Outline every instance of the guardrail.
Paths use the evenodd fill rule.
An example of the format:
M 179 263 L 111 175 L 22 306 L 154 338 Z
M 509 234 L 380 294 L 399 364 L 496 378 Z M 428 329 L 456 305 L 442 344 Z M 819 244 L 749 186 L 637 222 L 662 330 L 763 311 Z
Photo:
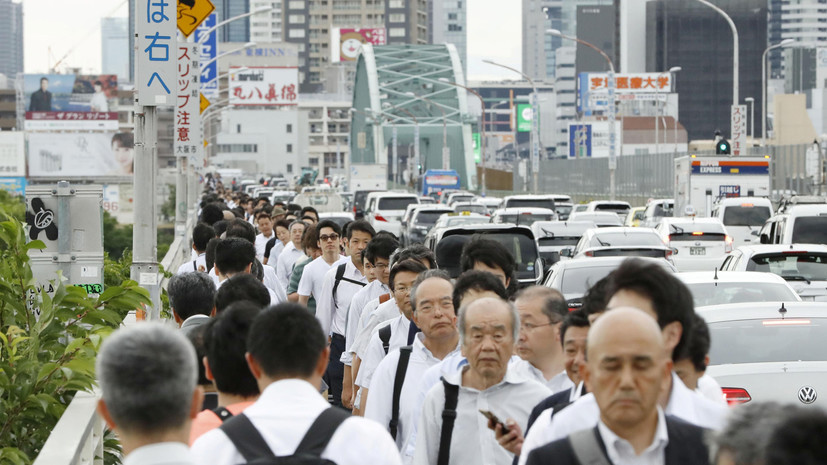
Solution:
M 41 451 L 33 463 L 35 465 L 85 465 L 90 464 L 103 465 L 104 427 L 103 421 L 96 413 L 97 404 L 100 397 L 100 392 L 96 390 L 92 392 L 78 392 L 66 409 L 44 445 Z

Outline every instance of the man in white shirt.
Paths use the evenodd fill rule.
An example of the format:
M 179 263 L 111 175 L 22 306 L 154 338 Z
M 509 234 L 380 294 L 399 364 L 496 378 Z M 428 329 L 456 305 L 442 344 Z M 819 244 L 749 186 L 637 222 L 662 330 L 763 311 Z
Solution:
M 227 432 L 235 431 L 239 423 L 249 422 L 273 454 L 280 457 L 295 454 L 299 444 L 306 435 L 315 436 L 310 425 L 323 416 L 339 425 L 318 452 L 320 457 L 344 465 L 380 464 L 401 465 L 401 460 L 393 441 L 380 425 L 362 418 L 349 416 L 345 411 L 330 406 L 318 393 L 329 358 L 327 339 L 315 317 L 303 306 L 287 303 L 260 313 L 252 325 L 247 340 L 247 360 L 253 375 L 257 379 L 261 393 L 259 399 L 241 414 L 227 420 L 220 428 L 204 434 L 193 444 L 192 451 L 197 463 L 208 463 L 218 465 L 233 465 L 249 461 L 239 451 Z
M 628 259 L 611 274 L 606 293 L 610 297 L 605 311 L 597 320 L 611 312 L 613 308 L 630 307 L 641 309 L 657 320 L 660 326 L 666 352 L 670 358 L 678 354 L 682 354 L 692 327 L 694 311 L 692 295 L 688 288 L 672 274 L 656 264 L 651 264 L 633 259 Z M 599 419 L 599 410 L 593 394 L 586 394 L 558 413 L 542 412 L 524 440 L 519 464 L 524 464 L 530 451 L 552 441 L 563 438 L 577 431 L 595 427 Z M 716 403 L 687 388 L 674 373 L 667 382 L 659 402 L 666 415 L 673 415 L 683 420 L 701 427 L 716 430 L 722 429 L 728 411 L 726 407 Z
M 286 292 L 282 292 L 279 288 L 275 270 L 271 267 L 263 266 L 256 256 L 255 268 L 250 269 L 257 275 L 261 274 L 262 283 L 271 291 L 271 295 L 274 295 L 273 304 L 286 301 Z M 224 236 L 228 238 L 238 237 L 248 241 L 252 244 L 255 244 L 256 240 L 255 232 L 254 228 L 239 218 L 230 221 Z
M 339 254 L 342 234 L 339 225 L 330 220 L 325 220 L 316 225 L 318 237 L 318 245 L 322 252 L 321 256 L 305 266 L 301 280 L 298 287 L 299 303 L 306 306 L 311 295 L 318 302 L 323 295 L 324 279 L 327 272 L 339 264 L 351 260 Z
M 185 334 L 194 328 L 208 321 L 215 308 L 216 287 L 211 278 L 204 273 L 185 273 L 172 276 L 168 283 L 167 289 L 170 307 L 175 321 Z
M 361 407 L 362 411 L 367 407 L 369 388 L 374 371 L 385 356 L 392 350 L 404 346 L 413 344 L 415 335 L 419 332 L 419 328 L 411 321 L 412 313 L 410 294 L 415 281 L 420 273 L 427 271 L 426 267 L 417 261 L 409 259 L 394 264 L 390 273 L 390 282 L 394 300 L 400 311 L 399 316 L 380 326 L 374 331 L 367 346 L 355 383 L 362 389 L 361 400 Z
M 614 464 L 674 465 L 687 463 L 704 465 L 709 463 L 709 456 L 704 439 L 704 429 L 670 416 L 665 416 L 658 403 L 664 387 L 672 378 L 672 362 L 665 348 L 660 329 L 651 316 L 636 308 L 617 308 L 600 318 L 590 331 L 588 343 L 588 359 L 582 366 L 584 379 L 591 390 L 599 408 L 599 420 L 596 427 L 579 431 L 532 451 L 528 456 L 527 464 L 586 465 L 600 462 L 595 456 Z
M 124 465 L 154 465 L 158 464 L 193 465 L 201 462 L 194 460 L 187 446 L 191 423 L 201 409 L 204 393 L 197 383 L 196 353 L 192 345 L 180 332 L 159 323 L 151 322 L 120 328 L 104 341 L 97 359 L 97 374 L 102 393 L 96 409 L 108 426 L 118 434 L 125 458 Z
M 696 313 L 693 319 L 693 325 L 686 348 L 683 355 L 677 358 L 674 363 L 674 370 L 676 374 L 688 388 L 697 392 L 711 400 L 722 405 L 727 405 L 722 389 L 715 379 L 705 373 L 709 362 L 710 336 L 708 326 L 704 319 Z
M 564 317 L 569 313 L 565 297 L 557 291 L 543 286 L 532 286 L 519 291 L 514 302 L 519 312 L 521 325 L 519 338 L 516 346 L 517 354 L 524 360 L 515 369 L 523 370 L 526 376 L 530 376 L 549 387 L 553 394 L 571 388 L 573 384 L 565 371 L 559 330 Z
M 480 410 L 493 414 L 509 428 L 525 427 L 532 406 L 550 394 L 548 388 L 533 379 L 527 379 L 507 368 L 519 331 L 519 315 L 513 305 L 498 298 L 481 298 L 460 309 L 458 325 L 462 352 L 468 359 L 468 365 L 431 389 L 426 398 L 421 414 L 413 463 L 417 465 L 436 464 L 440 455 L 449 457 L 445 463 L 456 465 L 466 464 L 511 465 L 514 455 L 498 444 L 492 427 L 501 432 L 503 424 L 489 421 Z M 456 415 L 443 416 L 443 411 L 452 407 Z M 447 421 L 442 419 L 454 417 Z M 444 435 L 448 440 L 442 441 Z
M 215 237 L 215 230 L 210 226 L 203 223 L 199 223 L 193 228 L 192 239 L 193 243 L 192 247 L 195 257 L 192 261 L 184 262 L 178 269 L 176 274 L 199 271 L 203 272 L 207 272 L 206 263 L 206 251 L 209 240 Z
M 387 425 L 400 450 L 412 428 L 412 414 L 422 374 L 430 367 L 435 365 L 449 355 L 458 351 L 459 335 L 456 328 L 456 318 L 452 298 L 453 285 L 448 274 L 440 270 L 431 270 L 420 274 L 411 291 L 412 319 L 421 330 L 415 337 L 413 345 L 400 348 L 389 353 L 377 367 L 370 384 L 370 401 L 365 412 L 365 417 L 376 421 L 383 425 Z
M 335 406 L 340 406 L 343 389 L 344 365 L 340 360 L 341 356 L 345 349 L 345 332 L 348 307 L 356 293 L 360 291 L 367 283 L 363 270 L 362 252 L 376 233 L 373 228 L 366 220 L 356 220 L 347 226 L 344 241 L 345 250 L 348 258 L 329 270 L 323 278 L 322 292 L 316 298 L 316 309 L 315 316 L 319 320 L 323 330 L 331 339 L 331 358 L 324 380 L 328 385 Z
M 276 267 L 278 283 L 283 289 L 287 289 L 294 265 L 298 259 L 305 256 L 303 251 L 301 241 L 307 224 L 300 221 L 293 221 L 290 225 L 290 241 L 281 252 L 278 258 Z
M 230 237 L 222 240 L 216 247 L 216 255 L 215 268 L 219 275 L 219 282 L 218 287 L 220 288 L 227 279 L 241 273 L 251 274 L 256 260 L 255 255 L 255 249 L 252 243 L 240 237 Z M 270 296 L 271 305 L 287 301 L 286 292 L 278 292 L 280 289 L 273 290 L 265 285 Z M 264 266 L 256 263 L 257 266 Z
M 256 217 L 256 224 L 260 233 L 255 237 L 256 257 L 261 262 L 264 258 L 265 247 L 267 243 L 271 238 L 275 238 L 275 233 L 273 229 L 273 223 L 270 214 L 264 210 Z

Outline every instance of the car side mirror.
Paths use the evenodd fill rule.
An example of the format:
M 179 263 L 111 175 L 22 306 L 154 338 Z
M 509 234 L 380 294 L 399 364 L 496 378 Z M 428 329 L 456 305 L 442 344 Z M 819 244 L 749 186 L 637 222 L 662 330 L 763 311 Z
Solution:
M 573 250 L 571 247 L 567 247 L 560 250 L 559 255 L 562 256 L 571 258 L 573 255 Z
M 760 243 L 763 244 L 770 244 L 770 240 L 768 235 L 766 234 L 760 234 Z
M 754 236 L 759 236 L 759 231 L 757 230 L 752 230 L 750 234 Z

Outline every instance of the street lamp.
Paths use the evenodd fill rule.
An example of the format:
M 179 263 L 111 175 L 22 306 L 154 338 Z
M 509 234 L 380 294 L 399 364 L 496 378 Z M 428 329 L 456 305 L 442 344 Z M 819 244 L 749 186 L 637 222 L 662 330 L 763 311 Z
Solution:
M 750 129 L 750 137 L 753 141 L 754 144 L 754 98 L 752 97 L 748 97 L 744 99 L 750 106 L 750 120 L 751 124 Z
M 768 53 L 774 49 L 784 47 L 793 44 L 796 40 L 789 38 L 783 40 L 777 44 L 770 46 L 763 51 L 762 58 L 762 134 L 761 147 L 765 146 L 767 130 L 767 74 L 766 65 Z
M 445 110 L 438 104 L 423 96 L 419 96 L 411 92 L 406 92 L 404 95 L 418 99 L 435 106 L 439 109 L 442 114 L 443 124 L 443 135 L 442 158 L 442 169 L 446 170 L 450 169 L 450 152 L 447 145 L 447 122 Z
M 208 40 L 209 35 L 214 31 L 227 24 L 234 21 L 258 14 L 269 11 L 274 9 L 273 5 L 268 7 L 263 7 L 247 13 L 233 17 L 218 23 L 214 26 L 208 29 L 201 34 L 201 39 L 198 43 L 200 44 Z
M 531 151 L 533 181 L 533 190 L 536 195 L 538 193 L 539 156 L 539 145 L 541 145 L 539 130 L 539 113 L 537 105 L 537 99 L 538 93 L 537 88 L 534 82 L 529 76 L 518 70 L 509 66 L 494 62 L 490 60 L 483 60 L 483 62 L 489 64 L 507 69 L 520 75 L 528 81 L 532 88 L 532 93 L 530 99 L 532 111 Z
M 382 106 L 400 111 L 408 115 L 414 122 L 414 162 L 411 168 L 411 180 L 414 180 L 413 172 L 416 168 L 416 179 L 413 184 L 418 183 L 419 176 L 420 152 L 420 129 L 417 117 L 407 109 L 393 105 L 389 102 L 384 102 Z M 381 111 L 394 125 L 394 132 L 396 127 L 395 121 L 391 118 L 396 118 L 397 116 Z
M 201 68 L 206 68 L 219 59 L 225 56 L 256 46 L 258 44 L 255 42 L 247 42 L 244 46 L 219 54 L 215 57 L 201 65 Z
M 481 195 L 485 198 L 486 192 L 486 164 L 485 160 L 486 156 L 485 150 L 486 146 L 485 125 L 485 102 L 481 95 L 476 91 L 470 88 L 452 81 L 444 77 L 438 79 L 440 82 L 464 89 L 473 94 L 480 100 L 481 106 L 480 134 L 481 136 L 480 148 L 481 154 L 481 181 L 480 186 Z
M 574 37 L 565 35 L 556 29 L 547 29 L 546 33 L 579 43 L 592 49 L 599 53 L 607 62 L 610 69 L 607 80 L 609 108 L 608 114 L 609 128 L 609 164 L 610 186 L 610 199 L 614 200 L 616 196 L 616 170 L 617 166 L 616 143 L 616 130 L 615 123 L 616 115 L 615 92 L 615 69 L 611 60 L 604 51 L 592 44 L 581 39 Z
M 660 90 L 660 86 L 656 86 L 656 110 L 655 125 L 656 153 L 660 153 L 659 148 L 660 143 L 659 136 L 659 129 L 660 121 L 662 117 L 661 107 L 659 97 Z M 670 74 L 671 75 L 681 71 L 683 69 L 679 66 L 673 66 L 669 70 L 662 72 L 658 75 L 658 79 L 662 76 L 666 74 Z M 677 115 L 675 118 L 675 124 L 677 124 Z M 664 123 L 664 132 L 666 132 L 666 126 Z M 677 145 L 677 139 L 673 142 Z M 666 136 L 663 138 L 666 139 Z

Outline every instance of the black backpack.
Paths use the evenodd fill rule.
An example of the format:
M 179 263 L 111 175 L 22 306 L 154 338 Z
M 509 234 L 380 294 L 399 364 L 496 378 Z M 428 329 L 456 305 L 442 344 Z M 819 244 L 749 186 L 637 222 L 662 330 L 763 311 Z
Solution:
M 226 420 L 220 428 L 229 438 L 248 464 L 263 465 L 335 465 L 335 462 L 320 457 L 339 425 L 351 416 L 349 412 L 335 407 L 326 409 L 316 418 L 292 455 L 277 457 L 246 415 L 242 413 Z

